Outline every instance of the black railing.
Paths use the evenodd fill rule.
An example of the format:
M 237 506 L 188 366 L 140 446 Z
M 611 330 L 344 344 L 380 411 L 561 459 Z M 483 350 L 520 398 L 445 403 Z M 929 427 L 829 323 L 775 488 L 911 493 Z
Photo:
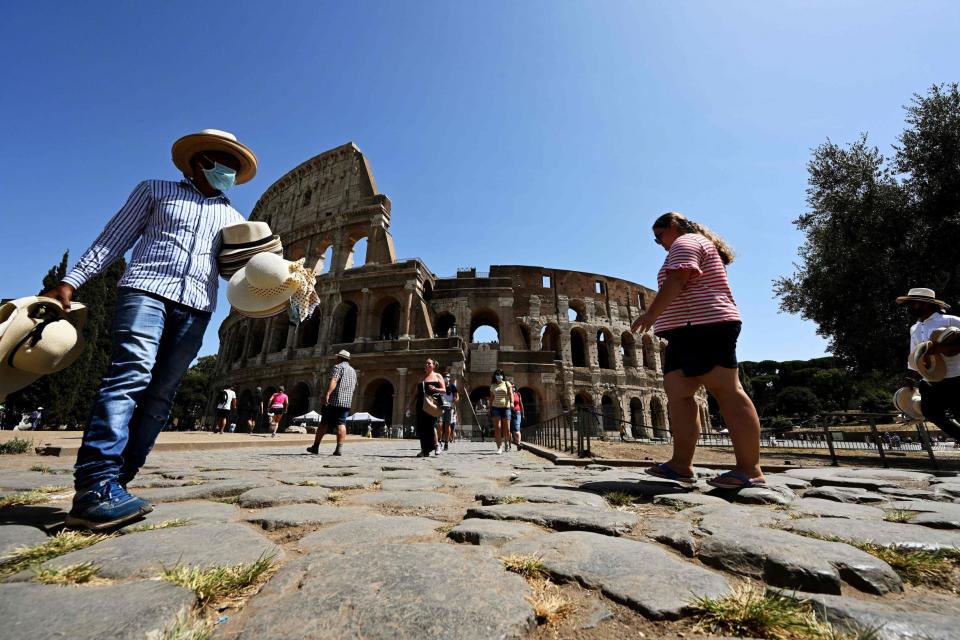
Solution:
M 591 439 L 603 431 L 597 413 L 585 408 L 577 408 L 536 424 L 524 427 L 522 431 L 523 441 L 539 446 L 548 448 L 582 457 L 588 457 L 592 455 L 590 449 Z

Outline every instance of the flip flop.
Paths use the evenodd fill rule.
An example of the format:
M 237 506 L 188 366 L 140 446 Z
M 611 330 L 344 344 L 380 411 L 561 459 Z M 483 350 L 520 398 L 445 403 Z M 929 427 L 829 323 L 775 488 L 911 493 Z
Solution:
M 693 476 L 688 476 L 682 475 L 672 469 L 665 463 L 661 463 L 645 470 L 645 473 L 657 478 L 675 481 L 683 483 L 695 484 L 697 479 Z
M 731 470 L 711 479 L 707 480 L 707 484 L 717 488 L 731 490 L 738 490 L 755 487 L 766 488 L 767 486 L 766 481 L 753 481 L 743 473 Z

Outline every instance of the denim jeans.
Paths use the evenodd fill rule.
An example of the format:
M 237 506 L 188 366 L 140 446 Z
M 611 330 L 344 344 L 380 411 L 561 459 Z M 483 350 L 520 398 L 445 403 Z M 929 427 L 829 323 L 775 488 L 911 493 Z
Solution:
M 121 287 L 117 300 L 112 329 L 111 364 L 98 390 L 75 466 L 75 488 L 79 491 L 105 479 L 117 478 L 124 485 L 132 479 L 144 463 L 159 433 L 167 422 L 177 388 L 183 375 L 198 352 L 211 315 L 139 290 Z

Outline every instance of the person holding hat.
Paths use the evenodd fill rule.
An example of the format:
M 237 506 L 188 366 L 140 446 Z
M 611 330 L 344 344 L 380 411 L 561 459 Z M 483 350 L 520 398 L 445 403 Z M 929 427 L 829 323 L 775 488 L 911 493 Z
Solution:
M 355 369 L 350 365 L 351 354 L 345 350 L 340 350 L 336 355 L 336 362 L 330 370 L 328 386 L 323 398 L 323 405 L 321 423 L 316 433 L 314 444 L 306 450 L 312 454 L 319 454 L 319 445 L 323 437 L 327 432 L 329 426 L 336 429 L 337 445 L 332 455 L 337 456 L 342 455 L 342 448 L 346 435 L 346 419 L 352 404 L 352 399 L 357 383 L 357 377 Z
M 98 390 L 75 466 L 75 498 L 66 524 L 93 530 L 113 528 L 153 510 L 149 503 L 128 493 L 126 487 L 139 471 L 166 421 L 181 377 L 195 357 L 215 306 L 218 286 L 217 260 L 223 227 L 245 222 L 225 194 L 232 186 L 250 181 L 257 172 L 257 157 L 229 132 L 209 129 L 177 139 L 172 148 L 173 163 L 185 176 L 181 181 L 147 180 L 136 186 L 129 198 L 59 285 L 45 293 L 69 310 L 75 290 L 132 249 L 132 257 L 119 284 L 112 329 L 111 365 Z
M 908 373 L 904 381 L 911 388 L 918 388 L 920 395 L 920 408 L 923 416 L 951 437 L 960 442 L 960 364 L 959 348 L 945 340 L 940 342 L 944 330 L 953 327 L 960 328 L 960 317 L 945 314 L 950 305 L 936 298 L 934 290 L 926 288 L 911 288 L 906 295 L 896 298 L 896 304 L 904 305 L 908 314 L 916 321 L 910 328 L 910 353 L 919 355 L 919 361 L 913 357 L 908 359 Z M 934 360 L 943 360 L 941 367 L 931 366 Z M 936 375 L 930 375 L 934 369 L 940 369 Z M 927 380 L 921 375 L 926 373 Z

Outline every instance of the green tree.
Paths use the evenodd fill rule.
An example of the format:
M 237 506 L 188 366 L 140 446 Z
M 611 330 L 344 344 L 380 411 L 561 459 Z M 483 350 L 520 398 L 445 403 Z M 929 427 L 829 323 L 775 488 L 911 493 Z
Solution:
M 178 418 L 180 424 L 186 426 L 191 424 L 202 415 L 207 401 L 212 391 L 211 386 L 214 372 L 216 368 L 216 356 L 205 356 L 198 359 L 185 374 L 176 393 L 172 410 L 172 417 Z
M 778 414 L 783 415 L 796 415 L 805 417 L 817 413 L 820 407 L 820 401 L 814 392 L 806 387 L 789 386 L 785 388 L 777 394 L 776 403 Z
M 816 148 L 808 165 L 807 211 L 794 222 L 806 237 L 794 275 L 776 280 L 773 287 L 781 302 L 781 309 L 815 321 L 818 333 L 828 340 L 830 351 L 846 365 L 862 372 L 874 370 L 890 372 L 903 370 L 909 322 L 893 300 L 913 286 L 929 286 L 947 301 L 960 298 L 960 92 L 957 83 L 933 87 L 924 95 L 916 95 L 906 109 L 906 128 L 895 147 L 895 158 L 888 159 L 862 135 L 857 141 L 844 147 L 828 141 Z

